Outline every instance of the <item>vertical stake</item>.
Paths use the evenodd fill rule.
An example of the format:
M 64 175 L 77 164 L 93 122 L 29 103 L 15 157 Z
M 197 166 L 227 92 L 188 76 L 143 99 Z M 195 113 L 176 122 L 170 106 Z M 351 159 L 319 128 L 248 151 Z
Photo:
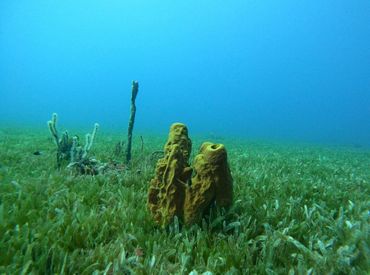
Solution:
M 134 126 L 135 119 L 136 109 L 135 101 L 138 93 L 138 90 L 139 86 L 138 81 L 133 81 L 132 84 L 131 104 L 131 108 L 129 121 L 128 128 L 128 135 L 126 153 L 126 161 L 127 165 L 129 163 L 131 159 L 132 139 L 132 134 Z

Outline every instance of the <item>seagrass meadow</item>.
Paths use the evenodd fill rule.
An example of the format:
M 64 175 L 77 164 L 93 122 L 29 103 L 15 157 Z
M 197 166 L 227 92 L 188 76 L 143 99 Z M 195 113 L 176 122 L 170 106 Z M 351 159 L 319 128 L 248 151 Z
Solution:
M 167 229 L 161 229 L 154 224 L 146 207 L 148 184 L 154 173 L 156 158 L 152 153 L 162 149 L 167 136 L 143 135 L 144 143 L 143 148 L 138 136 L 134 137 L 131 165 L 94 176 L 88 175 L 73 175 L 66 169 L 56 170 L 55 146 L 47 130 L 3 128 L 0 132 L 0 274 L 230 274 L 370 274 L 369 256 L 370 184 L 370 150 L 365 148 L 323 146 L 302 144 L 290 144 L 235 140 L 230 138 L 211 140 L 224 143 L 228 151 L 228 159 L 234 181 L 234 200 L 231 209 L 217 211 L 200 223 L 189 227 L 184 227 L 175 220 Z M 124 156 L 113 157 L 114 146 L 122 137 L 116 133 L 107 133 L 102 130 L 98 135 L 90 154 L 98 159 L 107 162 L 124 163 Z M 193 138 L 193 156 L 199 147 L 201 138 Z

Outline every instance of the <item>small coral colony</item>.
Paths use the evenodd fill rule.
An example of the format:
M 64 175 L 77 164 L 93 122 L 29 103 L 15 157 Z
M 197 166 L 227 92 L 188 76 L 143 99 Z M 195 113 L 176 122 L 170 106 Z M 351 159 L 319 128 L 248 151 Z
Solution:
M 195 157 L 192 164 L 188 164 L 192 148 L 192 143 L 189 137 L 186 125 L 179 123 L 174 123 L 170 128 L 168 139 L 164 147 L 164 156 L 157 161 L 154 178 L 150 181 L 149 186 L 147 204 L 149 210 L 155 223 L 162 227 L 168 226 L 176 217 L 183 225 L 189 225 L 200 222 L 212 209 L 221 208 L 227 208 L 232 205 L 233 193 L 233 181 L 230 171 L 227 158 L 227 152 L 224 145 L 205 142 L 201 145 L 199 152 Z M 99 161 L 88 156 L 93 145 L 99 126 L 95 124 L 91 134 L 86 134 L 83 146 L 78 136 L 70 136 L 66 130 L 60 135 L 57 129 L 57 115 L 55 112 L 47 125 L 57 147 L 56 160 L 58 170 L 64 166 L 76 175 L 93 175 L 102 174 L 109 170 L 118 167 Z M 134 80 L 133 85 L 131 104 L 131 112 L 128 137 L 132 137 L 132 133 L 136 110 L 135 101 L 138 90 L 138 83 Z M 131 144 L 128 144 L 126 151 L 131 150 Z M 126 153 L 131 156 L 131 152 Z

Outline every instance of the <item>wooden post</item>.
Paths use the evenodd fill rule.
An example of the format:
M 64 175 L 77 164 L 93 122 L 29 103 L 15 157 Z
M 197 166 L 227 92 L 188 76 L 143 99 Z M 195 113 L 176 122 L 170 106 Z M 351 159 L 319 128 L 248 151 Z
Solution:
M 136 107 L 135 102 L 138 92 L 139 85 L 137 81 L 133 81 L 132 84 L 131 104 L 131 108 L 129 121 L 128 128 L 128 135 L 126 153 L 126 161 L 127 165 L 129 163 L 131 159 L 132 139 L 132 134 L 134 126 L 136 110 Z

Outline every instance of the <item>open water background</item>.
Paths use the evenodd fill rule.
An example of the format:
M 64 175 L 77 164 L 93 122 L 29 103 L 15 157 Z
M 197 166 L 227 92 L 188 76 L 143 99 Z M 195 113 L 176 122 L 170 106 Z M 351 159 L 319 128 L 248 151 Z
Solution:
M 62 128 L 79 127 L 91 128 L 94 121 L 100 122 L 101 131 L 111 129 L 126 131 L 132 80 L 138 80 L 140 84 L 135 131 L 167 132 L 171 122 L 179 121 L 188 124 L 191 133 L 203 133 L 218 136 L 231 136 L 261 139 L 370 146 L 370 1 L 318 0 L 303 1 L 289 0 L 182 1 L 166 0 L 156 1 L 142 0 L 82 1 L 2 0 L 0 4 L 0 125 L 23 125 L 43 127 L 53 112 L 58 112 Z

